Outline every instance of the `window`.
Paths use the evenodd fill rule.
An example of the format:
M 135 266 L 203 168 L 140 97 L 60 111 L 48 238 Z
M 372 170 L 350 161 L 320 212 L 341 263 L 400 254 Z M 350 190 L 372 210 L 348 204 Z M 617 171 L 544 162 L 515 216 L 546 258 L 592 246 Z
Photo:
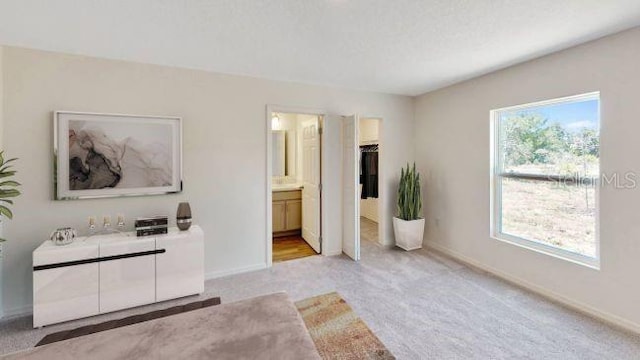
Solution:
M 492 186 L 492 237 L 594 267 L 599 267 L 597 212 L 598 208 L 599 148 L 599 92 L 500 109 L 491 111 L 493 129 Z

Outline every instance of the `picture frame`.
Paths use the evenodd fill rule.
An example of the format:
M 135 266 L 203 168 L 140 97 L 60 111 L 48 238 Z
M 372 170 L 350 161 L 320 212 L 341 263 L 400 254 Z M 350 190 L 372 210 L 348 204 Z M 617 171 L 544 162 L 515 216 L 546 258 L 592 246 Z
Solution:
M 183 190 L 182 171 L 182 121 L 181 117 L 132 115 L 63 111 L 53 112 L 54 200 L 69 200 L 170 194 L 179 193 Z

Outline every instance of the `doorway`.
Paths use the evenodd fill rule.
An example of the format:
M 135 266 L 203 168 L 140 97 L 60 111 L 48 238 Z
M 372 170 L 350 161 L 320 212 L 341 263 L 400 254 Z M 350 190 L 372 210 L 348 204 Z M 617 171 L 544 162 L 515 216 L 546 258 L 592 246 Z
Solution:
M 280 262 L 319 254 L 322 250 L 321 221 L 321 133 L 323 117 L 321 114 L 272 108 L 268 108 L 269 129 L 268 146 L 269 158 L 268 179 L 271 185 L 268 194 L 271 199 L 270 204 L 270 240 L 271 256 L 268 262 Z
M 266 262 L 268 268 L 274 263 L 274 229 L 287 229 L 286 214 L 287 204 L 274 204 L 274 199 L 292 200 L 292 206 L 296 206 L 294 200 L 301 200 L 296 204 L 303 209 L 299 224 L 308 223 L 317 229 L 318 238 L 317 247 L 313 252 L 328 256 L 344 254 L 356 261 L 360 258 L 361 229 L 360 218 L 361 205 L 360 170 L 361 153 L 360 148 L 360 124 L 358 116 L 325 115 L 325 112 L 269 105 L 266 110 L 267 163 L 266 190 L 267 195 L 266 210 Z M 312 186 L 297 185 L 300 191 L 298 197 L 282 199 L 274 196 L 274 188 L 290 186 L 292 181 L 286 169 L 291 160 L 276 154 L 275 145 L 274 130 L 283 130 L 287 114 L 315 117 L 317 124 L 314 130 L 317 135 L 309 134 L 308 140 L 317 145 L 306 147 L 311 150 L 302 155 L 302 149 L 296 158 L 304 163 L 304 157 L 314 157 L 319 166 L 307 172 L 300 164 L 295 169 L 296 178 L 307 174 L 307 181 L 312 181 Z M 313 206 L 316 222 L 305 220 L 305 214 L 309 213 L 302 194 L 303 189 L 317 189 L 318 203 Z M 385 215 L 381 210 L 384 206 L 384 188 L 378 185 L 378 234 L 384 234 Z M 365 119 L 378 119 L 378 145 L 382 144 L 382 118 L 365 117 Z M 378 177 L 382 180 L 383 168 L 383 158 L 379 155 Z M 284 208 L 285 223 L 272 215 L 279 211 L 281 215 Z M 304 148 L 305 141 L 298 134 L 297 148 Z M 303 240 L 307 246 L 314 246 L 313 238 Z M 277 176 L 272 176 L 276 168 L 285 170 Z M 303 224 L 296 236 L 303 237 Z M 384 242 L 384 236 L 377 236 L 379 244 Z M 274 167 L 275 161 L 280 161 L 283 165 Z M 296 131 L 303 135 L 301 127 L 296 127 Z
M 359 214 L 360 236 L 362 247 L 380 243 L 379 229 L 380 225 L 380 163 L 380 119 L 374 118 L 361 118 L 359 121 L 359 151 L 360 185 L 359 189 L 360 193 L 360 198 L 359 202 L 360 210 Z
M 369 117 L 360 118 L 356 115 L 342 117 L 343 160 L 342 197 L 343 201 L 342 210 L 343 216 L 342 247 L 343 253 L 357 261 L 361 258 L 361 248 L 369 248 L 384 243 L 383 238 L 378 234 L 384 234 L 384 214 L 381 210 L 383 201 L 383 189 L 380 185 L 382 178 L 383 171 L 380 153 L 382 119 Z

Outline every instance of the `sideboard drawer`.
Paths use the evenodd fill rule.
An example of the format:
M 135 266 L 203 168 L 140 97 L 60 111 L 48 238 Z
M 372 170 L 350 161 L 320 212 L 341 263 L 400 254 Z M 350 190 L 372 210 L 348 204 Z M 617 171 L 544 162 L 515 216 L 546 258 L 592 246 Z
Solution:
M 98 258 L 99 256 L 99 244 L 95 241 L 87 241 L 79 240 L 71 244 L 62 246 L 55 245 L 50 241 L 46 241 L 40 248 L 45 251 L 34 251 L 32 258 L 34 267 L 44 267 L 72 262 L 81 261 Z

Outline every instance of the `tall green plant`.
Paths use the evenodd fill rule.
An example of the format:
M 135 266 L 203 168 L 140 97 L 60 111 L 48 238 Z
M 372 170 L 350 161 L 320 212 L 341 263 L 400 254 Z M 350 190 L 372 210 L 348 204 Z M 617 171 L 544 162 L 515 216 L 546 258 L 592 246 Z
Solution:
M 13 214 L 7 205 L 13 205 L 13 200 L 11 199 L 21 195 L 20 191 L 15 188 L 21 185 L 17 182 L 10 179 L 16 174 L 16 170 L 12 170 L 12 165 L 8 165 L 8 164 L 17 160 L 16 158 L 5 160 L 4 155 L 4 151 L 0 151 L 0 214 L 10 219 L 13 219 Z M 0 242 L 6 241 L 4 239 L 0 238 Z
M 408 163 L 405 171 L 404 167 L 401 171 L 401 176 L 398 191 L 398 201 L 397 205 L 398 209 L 398 217 L 403 220 L 416 220 L 420 218 L 420 214 L 422 207 L 422 202 L 420 184 L 420 174 L 416 171 L 415 162 L 411 169 Z

